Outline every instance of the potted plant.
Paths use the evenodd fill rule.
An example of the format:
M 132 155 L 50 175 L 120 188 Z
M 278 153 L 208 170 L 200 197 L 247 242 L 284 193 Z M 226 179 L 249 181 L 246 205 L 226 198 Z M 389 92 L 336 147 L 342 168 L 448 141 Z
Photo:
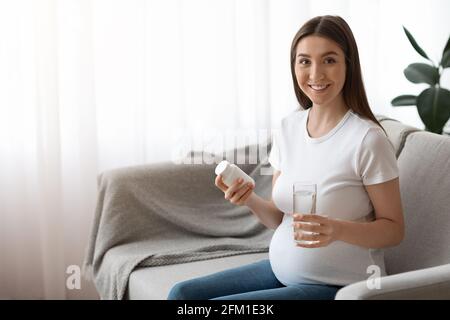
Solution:
M 434 63 L 417 43 L 409 31 L 403 26 L 404 31 L 409 41 L 418 54 L 419 54 L 431 63 L 411 63 L 404 71 L 405 76 L 411 83 L 425 83 L 430 86 L 421 92 L 418 96 L 412 95 L 401 95 L 395 98 L 391 102 L 392 106 L 409 106 L 416 105 L 419 115 L 425 126 L 425 130 L 439 134 L 441 134 L 445 125 L 450 117 L 450 91 L 440 86 L 440 79 L 444 69 L 450 67 L 450 36 L 443 51 L 441 61 L 437 64 Z

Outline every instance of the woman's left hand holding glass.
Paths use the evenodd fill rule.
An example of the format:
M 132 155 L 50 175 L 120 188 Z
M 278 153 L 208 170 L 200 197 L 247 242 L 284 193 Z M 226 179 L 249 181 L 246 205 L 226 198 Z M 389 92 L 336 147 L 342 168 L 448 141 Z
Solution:
M 296 243 L 297 246 L 305 248 L 314 248 L 325 247 L 337 240 L 339 231 L 339 224 L 337 220 L 328 218 L 329 217 L 317 214 L 312 214 L 294 213 L 293 218 L 294 236 L 295 240 L 305 240 L 309 243 Z M 305 233 L 302 231 L 313 232 L 313 234 Z

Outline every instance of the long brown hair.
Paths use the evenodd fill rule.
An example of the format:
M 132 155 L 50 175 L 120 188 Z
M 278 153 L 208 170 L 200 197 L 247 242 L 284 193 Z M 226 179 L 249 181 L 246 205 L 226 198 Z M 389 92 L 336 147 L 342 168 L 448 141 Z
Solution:
M 325 15 L 312 18 L 303 25 L 296 34 L 292 42 L 290 59 L 291 61 L 291 72 L 296 96 L 299 103 L 304 109 L 308 109 L 312 107 L 312 102 L 304 93 L 300 88 L 297 82 L 295 71 L 296 47 L 300 40 L 307 36 L 314 35 L 318 35 L 332 40 L 338 44 L 345 54 L 346 68 L 346 76 L 343 88 L 343 97 L 346 104 L 352 111 L 359 115 L 376 123 L 385 131 L 371 111 L 367 98 L 363 82 L 357 45 L 352 32 L 345 20 L 338 16 Z

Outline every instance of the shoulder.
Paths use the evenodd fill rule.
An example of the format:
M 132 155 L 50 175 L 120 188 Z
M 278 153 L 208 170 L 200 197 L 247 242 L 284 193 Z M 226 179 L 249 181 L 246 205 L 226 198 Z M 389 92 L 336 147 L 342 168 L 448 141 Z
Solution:
M 360 135 L 364 136 L 370 131 L 378 131 L 384 134 L 383 130 L 382 129 L 378 124 L 371 120 L 363 117 L 360 115 L 352 111 L 350 111 L 350 115 L 349 120 L 351 123 L 351 127 L 358 131 Z
M 359 137 L 357 138 L 359 145 L 359 153 L 368 152 L 379 152 L 394 151 L 394 148 L 392 144 L 383 129 L 377 124 L 371 120 L 362 117 L 356 113 L 352 112 L 351 120 L 352 122 L 352 126 L 357 132 L 357 135 L 355 131 L 355 137 Z
M 352 111 L 350 113 L 349 122 L 350 122 L 348 127 L 352 132 L 353 137 L 358 140 L 360 144 L 370 144 L 376 141 L 382 140 L 389 141 L 384 131 L 378 124 L 371 120 L 363 117 L 359 115 Z

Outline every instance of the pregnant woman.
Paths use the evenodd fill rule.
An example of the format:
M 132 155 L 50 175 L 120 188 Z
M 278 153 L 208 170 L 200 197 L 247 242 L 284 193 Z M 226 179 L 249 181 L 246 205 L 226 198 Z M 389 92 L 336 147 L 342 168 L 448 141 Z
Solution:
M 253 192 L 254 186 L 235 181 L 230 187 L 224 184 L 220 175 L 216 177 L 215 185 L 224 192 L 225 199 L 236 205 L 247 206 L 261 223 L 275 231 L 270 244 L 269 259 L 178 283 L 170 291 L 168 299 L 334 299 L 337 291 L 345 285 L 368 279 L 368 270 L 378 270 L 381 276 L 385 275 L 383 248 L 399 245 L 404 236 L 404 222 L 399 188 L 398 169 L 394 151 L 384 131 L 370 109 L 363 84 L 357 46 L 351 30 L 342 18 L 335 16 L 319 16 L 310 20 L 303 25 L 294 37 L 291 48 L 291 69 L 295 93 L 301 108 L 288 115 L 282 120 L 280 133 L 274 138 L 269 160 L 274 170 L 271 201 L 264 200 Z M 299 181 L 312 181 L 317 186 L 315 212 L 293 212 L 293 184 Z

